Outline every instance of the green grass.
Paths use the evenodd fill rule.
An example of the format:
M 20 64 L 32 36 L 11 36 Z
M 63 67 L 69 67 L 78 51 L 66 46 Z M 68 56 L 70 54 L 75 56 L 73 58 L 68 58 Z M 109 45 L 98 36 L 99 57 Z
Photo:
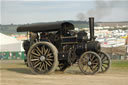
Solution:
M 117 61 L 112 61 L 111 67 L 120 67 L 118 68 L 123 67 L 124 67 L 128 68 L 128 61 L 126 60 L 115 60 Z
M 111 67 L 109 70 L 109 72 L 114 73 L 124 73 L 122 72 L 127 73 L 128 71 L 128 60 L 112 60 Z

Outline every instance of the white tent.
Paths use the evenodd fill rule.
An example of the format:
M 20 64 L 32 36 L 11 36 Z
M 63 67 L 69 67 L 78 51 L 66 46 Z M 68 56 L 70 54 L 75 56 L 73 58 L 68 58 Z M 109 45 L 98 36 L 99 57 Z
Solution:
M 22 45 L 22 41 L 19 41 L 12 37 L 5 35 L 1 33 L 0 34 L 0 52 L 11 51 L 23 51 Z

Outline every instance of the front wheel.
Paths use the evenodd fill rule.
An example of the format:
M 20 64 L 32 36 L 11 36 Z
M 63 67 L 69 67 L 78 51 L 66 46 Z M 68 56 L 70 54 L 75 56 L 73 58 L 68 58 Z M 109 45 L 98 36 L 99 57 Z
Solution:
M 86 52 L 84 52 L 80 57 L 78 64 L 79 64 L 79 67 L 81 71 L 82 72 L 87 75 L 92 75 L 99 71 L 99 70 L 101 66 L 101 60 L 98 54 L 94 52 L 90 51 Z

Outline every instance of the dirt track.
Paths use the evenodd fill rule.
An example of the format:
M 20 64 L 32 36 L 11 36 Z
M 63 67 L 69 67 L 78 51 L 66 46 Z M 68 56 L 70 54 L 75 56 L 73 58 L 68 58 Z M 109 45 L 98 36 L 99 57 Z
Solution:
M 128 85 L 128 70 L 124 71 L 124 70 L 113 69 L 111 68 L 108 72 L 104 74 L 88 75 L 84 75 L 80 72 L 78 68 L 74 66 L 68 69 L 67 70 L 67 71 L 63 73 L 59 72 L 56 72 L 52 74 L 48 75 L 35 75 L 31 74 L 30 70 L 23 64 L 23 61 L 0 61 L 0 69 L 1 83 L 0 85 Z

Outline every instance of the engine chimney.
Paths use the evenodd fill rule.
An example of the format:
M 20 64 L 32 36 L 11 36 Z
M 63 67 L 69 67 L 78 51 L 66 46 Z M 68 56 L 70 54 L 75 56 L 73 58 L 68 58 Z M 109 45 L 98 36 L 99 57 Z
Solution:
M 94 38 L 94 17 L 89 17 L 89 22 L 90 34 L 90 40 L 93 40 Z

